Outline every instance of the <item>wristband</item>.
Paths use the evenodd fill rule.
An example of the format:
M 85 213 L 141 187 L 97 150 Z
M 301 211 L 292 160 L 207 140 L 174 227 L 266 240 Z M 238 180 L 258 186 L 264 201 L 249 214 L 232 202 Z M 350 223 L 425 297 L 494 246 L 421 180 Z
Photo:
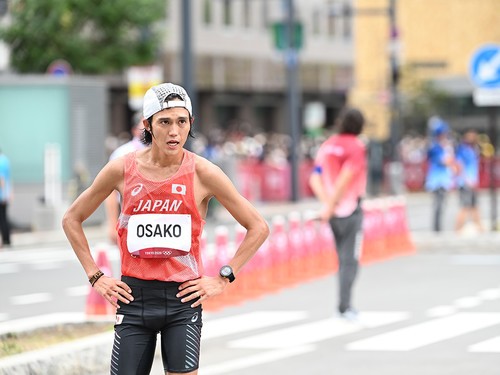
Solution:
M 89 282 L 93 288 L 94 285 L 100 277 L 101 277 L 105 274 L 100 270 L 98 270 L 93 276 L 89 278 Z

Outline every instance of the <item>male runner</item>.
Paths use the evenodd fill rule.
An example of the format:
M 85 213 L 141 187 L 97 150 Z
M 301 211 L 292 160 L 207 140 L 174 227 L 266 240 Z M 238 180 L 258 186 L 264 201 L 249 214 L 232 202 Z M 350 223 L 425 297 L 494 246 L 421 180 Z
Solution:
M 93 287 L 117 309 L 114 343 L 111 362 L 111 373 L 121 375 L 134 374 L 149 374 L 153 362 L 157 333 L 161 334 L 162 357 L 166 374 L 198 374 L 203 302 L 221 293 L 258 249 L 268 236 L 269 230 L 267 223 L 250 203 L 240 195 L 228 177 L 217 166 L 183 147 L 192 130 L 193 118 L 190 98 L 182 87 L 169 83 L 165 83 L 150 88 L 144 96 L 143 112 L 145 129 L 144 142 L 152 146 L 111 161 L 102 169 L 90 187 L 80 195 L 68 210 L 63 219 L 64 230 Z M 121 194 L 123 204 L 117 227 L 119 248 L 121 253 L 121 280 L 104 275 L 98 268 L 91 254 L 82 224 L 115 189 Z M 220 275 L 204 275 L 200 250 L 200 240 L 209 202 L 214 196 L 247 231 L 233 258 L 225 265 L 221 264 Z

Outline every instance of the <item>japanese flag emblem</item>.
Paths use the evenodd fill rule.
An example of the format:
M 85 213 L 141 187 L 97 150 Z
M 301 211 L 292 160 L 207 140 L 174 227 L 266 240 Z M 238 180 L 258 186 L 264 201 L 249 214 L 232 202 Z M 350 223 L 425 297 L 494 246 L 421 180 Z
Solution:
M 185 195 L 186 193 L 186 186 L 181 184 L 172 184 L 172 193 L 174 194 L 178 194 Z

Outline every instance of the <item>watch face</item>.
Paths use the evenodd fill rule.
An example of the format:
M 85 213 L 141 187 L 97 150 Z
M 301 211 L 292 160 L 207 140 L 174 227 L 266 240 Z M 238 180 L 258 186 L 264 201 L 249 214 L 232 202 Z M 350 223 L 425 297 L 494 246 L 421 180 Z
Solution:
M 226 277 L 228 277 L 232 272 L 232 270 L 230 266 L 223 266 L 220 271 L 221 276 Z

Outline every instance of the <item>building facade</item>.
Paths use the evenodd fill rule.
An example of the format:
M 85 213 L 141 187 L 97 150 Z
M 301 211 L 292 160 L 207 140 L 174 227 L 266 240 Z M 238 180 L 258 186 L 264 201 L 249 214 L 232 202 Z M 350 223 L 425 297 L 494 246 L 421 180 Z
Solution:
M 229 129 L 244 123 L 255 131 L 266 131 L 287 133 L 286 102 L 287 83 L 286 78 L 285 51 L 277 49 L 273 35 L 274 25 L 285 20 L 286 0 L 203 0 L 193 2 L 191 7 L 193 66 L 198 108 L 197 114 L 203 125 L 203 130 L 219 127 Z M 351 19 L 343 14 L 342 8 L 350 2 L 340 1 L 310 0 L 312 1 L 294 1 L 296 18 L 302 25 L 302 46 L 299 50 L 299 82 L 302 107 L 310 101 L 323 103 L 326 111 L 326 121 L 331 123 L 336 113 L 344 104 L 347 91 L 352 84 L 352 70 L 353 52 Z M 168 1 L 166 22 L 163 26 L 165 37 L 161 52 L 166 81 L 182 82 L 182 5 L 180 1 Z
M 498 19 L 500 0 L 438 0 L 356 0 L 354 6 L 356 10 L 353 22 L 355 54 L 353 61 L 353 84 L 348 99 L 364 109 L 371 122 L 369 130 L 375 139 L 386 139 L 390 137 L 391 103 L 391 53 L 397 59 L 400 75 L 398 90 L 403 97 L 413 94 L 411 85 L 417 82 L 432 82 L 435 88 L 455 98 L 454 104 L 442 115 L 448 119 L 454 128 L 476 127 L 481 130 L 487 129 L 487 118 L 482 109 L 474 106 L 472 100 L 473 87 L 468 76 L 469 65 L 472 55 L 482 45 L 488 43 L 500 43 L 500 23 Z M 375 12 L 376 8 L 389 10 L 391 2 L 394 6 L 394 26 L 388 12 Z M 399 133 L 405 134 L 404 124 L 400 124 Z

